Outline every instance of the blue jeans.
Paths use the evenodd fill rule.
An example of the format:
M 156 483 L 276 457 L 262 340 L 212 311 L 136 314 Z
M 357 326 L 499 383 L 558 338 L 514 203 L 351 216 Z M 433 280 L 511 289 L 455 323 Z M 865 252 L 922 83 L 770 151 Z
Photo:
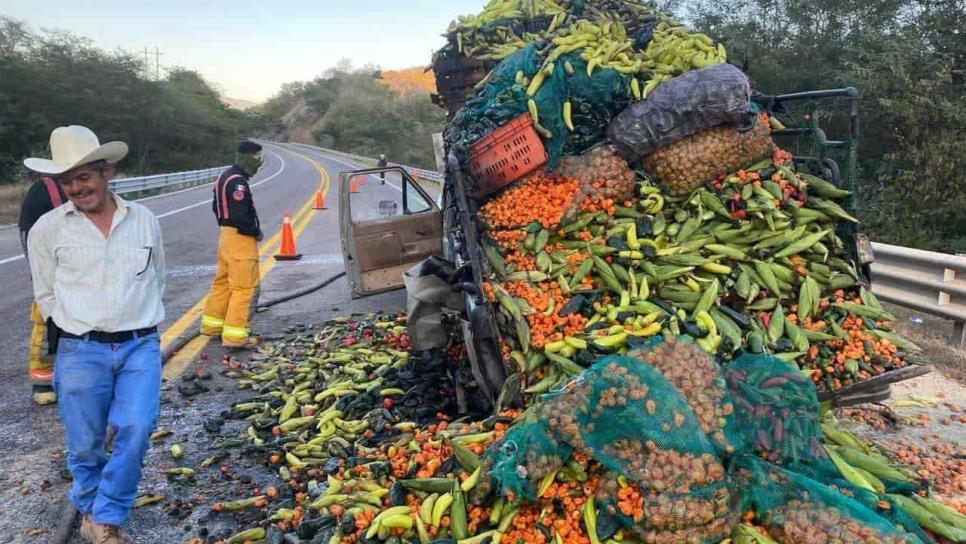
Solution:
M 92 513 L 96 523 L 121 526 L 129 517 L 142 474 L 141 465 L 158 418 L 161 377 L 160 336 L 155 333 L 119 344 L 101 343 L 77 339 L 61 338 L 58 345 L 54 377 L 60 417 L 65 430 L 68 453 L 68 467 L 74 479 L 68 497 L 81 514 Z M 103 446 L 108 424 L 115 430 L 112 453 L 108 456 Z

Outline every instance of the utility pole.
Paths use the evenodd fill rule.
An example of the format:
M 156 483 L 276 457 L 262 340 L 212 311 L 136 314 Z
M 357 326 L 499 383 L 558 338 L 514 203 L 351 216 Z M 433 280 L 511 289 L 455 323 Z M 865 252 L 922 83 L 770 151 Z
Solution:
M 144 49 L 144 68 L 146 77 L 150 78 L 150 67 L 148 57 L 150 55 L 154 56 L 155 64 L 155 73 L 154 71 L 155 80 L 160 80 L 160 58 L 163 54 L 156 45 L 154 52 L 150 52 L 146 46 Z
M 155 58 L 156 70 L 155 72 L 156 80 L 160 80 L 160 57 L 163 56 L 158 47 L 156 45 L 155 50 Z

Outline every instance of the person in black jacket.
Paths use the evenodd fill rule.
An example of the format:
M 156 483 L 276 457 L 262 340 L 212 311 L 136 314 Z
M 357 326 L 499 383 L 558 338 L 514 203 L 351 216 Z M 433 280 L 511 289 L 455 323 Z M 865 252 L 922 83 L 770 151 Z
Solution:
M 219 235 L 216 274 L 207 297 L 202 317 L 201 334 L 212 336 L 221 336 L 223 346 L 231 348 L 246 348 L 254 346 L 255 342 L 250 336 L 249 322 L 259 283 L 259 268 L 257 242 L 263 238 L 249 183 L 250 179 L 262 165 L 262 147 L 255 142 L 245 141 L 239 145 L 234 165 L 220 175 L 213 187 L 213 209 L 220 231 Z
M 52 386 L 54 358 L 48 351 L 46 323 L 35 302 L 31 304 L 30 317 L 33 324 L 29 343 L 28 366 L 28 378 L 32 387 L 32 398 L 37 405 L 48 405 L 56 403 L 57 398 Z M 24 255 L 27 256 L 27 237 L 30 230 L 40 217 L 65 202 L 66 196 L 59 184 L 53 177 L 46 177 L 35 182 L 29 187 L 22 200 L 18 224 Z

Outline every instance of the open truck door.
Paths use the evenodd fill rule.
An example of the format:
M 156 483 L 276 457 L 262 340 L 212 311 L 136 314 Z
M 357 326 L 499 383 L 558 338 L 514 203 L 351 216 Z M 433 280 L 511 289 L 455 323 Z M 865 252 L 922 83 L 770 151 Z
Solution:
M 357 298 L 403 287 L 403 273 L 428 257 L 442 255 L 442 220 L 440 208 L 425 190 L 402 167 L 390 166 L 341 172 L 339 189 L 341 240 L 344 260 L 353 298 Z

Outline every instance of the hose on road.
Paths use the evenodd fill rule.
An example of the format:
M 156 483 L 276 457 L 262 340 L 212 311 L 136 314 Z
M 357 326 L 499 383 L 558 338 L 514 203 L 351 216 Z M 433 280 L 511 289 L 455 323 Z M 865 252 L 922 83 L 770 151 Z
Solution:
M 60 518 L 50 541 L 51 544 L 67 544 L 74 533 L 77 516 L 77 511 L 68 500 L 62 509 Z M 313 293 L 326 287 L 346 275 L 344 271 L 332 276 L 317 284 L 290 293 L 258 305 L 255 311 L 262 312 L 273 306 Z M 161 354 L 162 363 L 166 362 L 171 357 L 200 334 L 197 330 L 195 332 L 181 335 L 170 345 L 163 350 Z M 196 329 L 197 319 L 190 326 Z
M 299 290 L 293 292 L 273 300 L 257 305 L 256 312 L 261 312 L 266 310 L 270 307 L 314 292 L 324 288 L 346 275 L 346 272 L 343 271 L 332 276 L 318 284 Z
M 164 363 L 191 341 L 201 334 L 196 330 L 194 332 L 181 335 L 171 344 L 161 352 L 161 361 Z M 197 329 L 197 319 L 190 325 L 193 329 Z
M 49 542 L 52 544 L 67 544 L 73 535 L 75 528 L 75 522 L 78 517 L 78 512 L 74 506 L 70 501 L 65 499 L 60 513 L 60 517 Z

